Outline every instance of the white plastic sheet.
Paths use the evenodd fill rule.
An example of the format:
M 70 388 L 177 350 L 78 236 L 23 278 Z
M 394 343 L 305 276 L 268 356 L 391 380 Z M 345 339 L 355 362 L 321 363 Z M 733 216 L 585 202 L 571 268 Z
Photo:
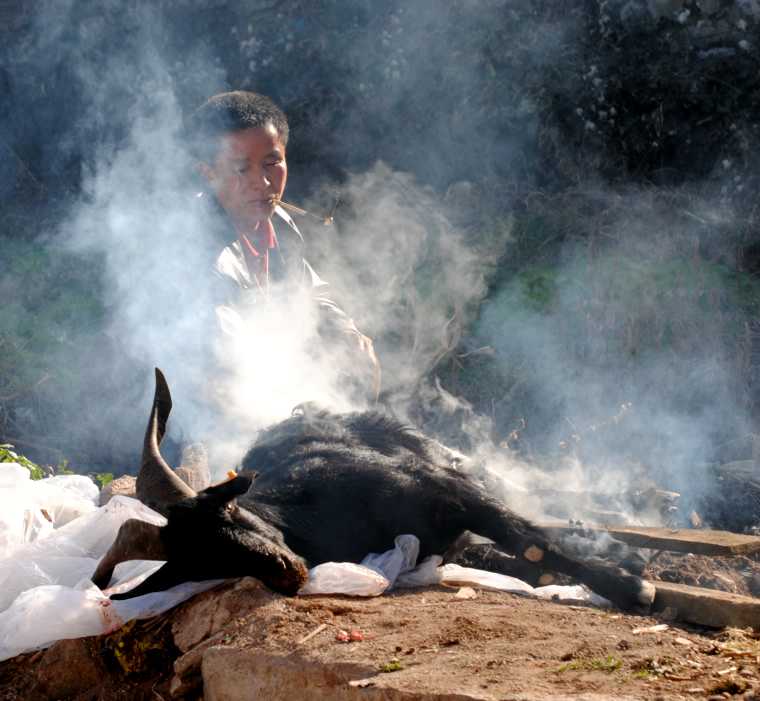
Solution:
M 404 534 L 395 538 L 393 549 L 380 554 L 371 553 L 365 557 L 361 564 L 382 574 L 389 582 L 389 588 L 393 588 L 400 574 L 409 572 L 415 568 L 419 554 L 420 542 L 415 535 Z
M 112 601 L 93 584 L 85 580 L 77 586 L 48 585 L 32 588 L 19 595 L 8 609 L 0 614 L 0 661 L 13 657 L 24 652 L 46 647 L 58 640 L 105 634 L 118 629 L 127 621 L 138 618 L 146 618 L 161 614 L 194 595 L 217 585 L 221 580 L 184 583 L 164 592 L 157 592 L 123 601 Z
M 130 497 L 117 496 L 110 500 L 107 505 L 94 510 L 41 537 L 13 549 L 11 553 L 0 561 L 0 611 L 5 610 L 20 593 L 37 586 L 57 584 L 72 587 L 93 573 L 99 561 L 113 542 L 120 526 L 129 518 L 135 518 L 163 526 L 165 518 Z
M 534 588 L 525 582 L 516 578 L 502 574 L 480 570 L 450 563 L 441 567 L 441 583 L 450 586 L 474 586 L 483 589 L 510 592 L 512 593 L 534 595 Z
M 346 562 L 330 562 L 321 564 L 309 570 L 309 579 L 299 592 L 300 595 L 314 595 L 339 594 L 352 596 L 369 597 L 377 596 L 394 587 L 399 581 L 399 577 L 406 577 L 406 586 L 419 586 L 437 581 L 437 575 L 433 570 L 440 562 L 440 558 L 431 569 L 431 562 L 426 559 L 424 571 L 414 574 L 420 547 L 419 539 L 415 535 L 405 534 L 397 537 L 394 542 L 394 548 L 381 554 L 369 553 L 359 565 Z
M 55 529 L 97 508 L 99 493 L 97 486 L 87 477 L 79 475 L 62 475 L 32 482 L 28 469 L 16 463 L 3 463 L 0 467 L 0 558 L 6 557 L 17 548 L 47 536 Z
M 364 597 L 371 597 L 381 595 L 390 585 L 390 581 L 384 576 L 375 570 L 365 566 L 347 562 L 329 562 L 318 565 L 310 570 L 307 582 L 299 591 L 299 595 L 315 595 L 334 594 Z
M 502 574 L 464 567 L 452 563 L 441 566 L 442 558 L 438 556 L 430 556 L 417 566 L 420 543 L 416 536 L 405 534 L 397 537 L 394 542 L 394 548 L 381 554 L 369 554 L 359 566 L 352 563 L 325 563 L 312 569 L 307 583 L 298 593 L 302 595 L 337 594 L 368 597 L 379 595 L 393 588 L 426 586 L 439 583 L 450 586 L 468 586 L 561 601 L 581 601 L 604 607 L 612 605 L 609 601 L 580 585 L 568 586 L 551 585 L 535 588 L 521 580 Z
M 164 592 L 156 592 L 124 601 L 110 601 L 108 594 L 130 590 L 161 566 L 163 562 L 135 561 L 118 564 L 111 587 L 103 593 L 89 580 L 99 560 L 113 542 L 120 526 L 129 518 L 135 518 L 159 525 L 165 524 L 165 518 L 131 497 L 115 496 L 104 506 L 86 513 L 37 539 L 12 549 L 11 554 L 0 560 L 0 661 L 24 652 L 45 647 L 60 639 L 103 634 L 117 629 L 129 620 L 158 615 L 196 594 L 217 585 L 221 580 L 185 583 Z M 75 491 L 85 486 L 71 482 Z M 39 482 L 32 482 L 28 489 L 33 489 Z

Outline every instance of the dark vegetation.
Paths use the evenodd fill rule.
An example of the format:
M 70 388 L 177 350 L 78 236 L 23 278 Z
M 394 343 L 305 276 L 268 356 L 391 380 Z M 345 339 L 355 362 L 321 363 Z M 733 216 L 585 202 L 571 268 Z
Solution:
M 0 68 L 0 438 L 46 464 L 68 458 L 77 469 L 126 469 L 135 463 L 133 432 L 121 443 L 116 432 L 140 417 L 127 418 L 142 389 L 117 385 L 115 367 L 141 369 L 106 332 L 101 262 L 58 249 L 54 233 L 69 204 L 80 197 L 81 174 L 102 148 L 118 146 L 130 124 L 130 108 L 150 77 L 137 72 L 90 95 L 82 75 L 98 66 L 105 77 L 117 58 L 129 60 L 145 30 L 166 59 L 185 110 L 227 86 L 248 87 L 273 95 L 291 117 L 290 191 L 295 202 L 315 191 L 324 177 L 336 182 L 381 160 L 431 186 L 442 209 L 478 245 L 498 240 L 503 257 L 491 263 L 488 294 L 429 372 L 489 419 L 493 437 L 525 452 L 585 449 L 600 442 L 627 455 L 632 443 L 664 443 L 667 431 L 636 426 L 625 432 L 614 419 L 623 404 L 646 392 L 698 417 L 725 392 L 745 419 L 729 415 L 699 425 L 713 461 L 748 457 L 751 430 L 760 408 L 760 242 L 755 194 L 760 170 L 754 158 L 760 137 L 759 21 L 753 3 L 716 0 L 673 2 L 658 16 L 647 2 L 572 0 L 383 3 L 334 0 L 267 2 L 164 0 L 158 4 L 164 21 L 147 30 L 127 7 L 73 1 L 55 37 L 44 35 L 34 15 L 66 4 L 1 1 Z M 563 329 L 562 358 L 517 342 L 516 315 L 523 329 L 547 325 Z M 579 401 L 568 386 L 586 387 L 591 372 L 620 379 L 591 406 Z M 120 398 L 107 417 L 93 415 L 88 398 L 91 387 Z M 642 373 L 655 359 L 659 369 L 642 388 Z M 710 363 L 718 360 L 731 373 L 710 375 Z

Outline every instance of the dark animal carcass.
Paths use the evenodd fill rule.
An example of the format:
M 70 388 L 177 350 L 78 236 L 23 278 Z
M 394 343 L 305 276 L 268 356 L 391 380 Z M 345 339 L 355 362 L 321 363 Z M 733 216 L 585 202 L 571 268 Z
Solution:
M 255 515 L 237 505 L 233 500 L 250 489 L 252 477 L 244 474 L 196 493 L 173 472 L 160 455 L 159 446 L 172 405 L 168 387 L 161 372 L 156 369 L 156 391 L 145 437 L 141 467 L 137 480 L 137 498 L 167 517 L 167 526 L 160 527 L 134 519 L 127 520 L 121 527 L 114 543 L 98 565 L 91 580 L 101 588 L 107 587 L 117 563 L 133 559 L 166 560 L 164 565 L 140 585 L 126 593 L 111 597 L 117 599 L 128 598 L 169 588 L 181 582 L 254 575 L 271 588 L 286 594 L 295 594 L 308 578 L 304 561 L 286 546 L 279 531 Z
M 291 594 L 302 572 L 300 556 L 311 566 L 328 561 L 360 561 L 367 553 L 388 550 L 398 534 L 409 533 L 419 537 L 422 557 L 432 553 L 444 553 L 466 530 L 491 539 L 500 550 L 514 555 L 516 572 L 537 568 L 570 575 L 624 608 L 644 608 L 653 602 L 654 586 L 617 568 L 569 558 L 537 527 L 508 509 L 466 473 L 458 469 L 452 453 L 438 443 L 384 415 L 372 412 L 337 414 L 307 408 L 264 432 L 243 459 L 241 474 L 232 480 L 195 495 L 175 476 L 163 460 L 157 448 L 172 403 L 163 376 L 157 371 L 156 397 L 146 437 L 146 450 L 137 483 L 138 498 L 168 515 L 169 523 L 158 533 L 168 563 L 125 597 L 163 588 L 182 581 L 250 574 L 259 578 L 274 589 Z M 137 557 L 131 550 L 127 559 L 121 552 L 132 539 L 120 535 L 98 569 L 96 583 L 106 584 L 116 562 Z M 239 493 L 236 506 L 222 506 Z M 143 547 L 155 535 L 141 538 Z M 242 554 L 250 547 L 256 556 Z

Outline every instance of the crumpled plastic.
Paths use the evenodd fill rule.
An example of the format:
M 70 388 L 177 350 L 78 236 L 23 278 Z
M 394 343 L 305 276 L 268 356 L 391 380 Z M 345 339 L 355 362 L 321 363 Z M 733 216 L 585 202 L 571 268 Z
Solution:
M 308 580 L 299 591 L 299 595 L 312 595 L 335 594 L 362 597 L 373 597 L 382 594 L 390 585 L 390 580 L 375 570 L 365 566 L 347 562 L 328 562 L 316 566 L 308 571 Z
M 610 602 L 581 585 L 566 586 L 552 585 L 534 587 L 519 579 L 502 574 L 460 566 L 452 563 L 441 566 L 442 558 L 436 555 L 430 556 L 417 565 L 420 543 L 415 535 L 405 534 L 397 537 L 394 542 L 394 548 L 381 554 L 369 554 L 359 566 L 352 563 L 324 563 L 310 570 L 308 583 L 299 591 L 299 595 L 337 594 L 365 597 L 377 596 L 394 588 L 418 587 L 439 584 L 450 586 L 473 586 L 483 589 L 500 591 L 553 600 L 586 602 L 601 607 L 611 607 Z
M 49 535 L 54 530 L 97 508 L 99 493 L 98 487 L 88 477 L 80 475 L 61 475 L 32 482 L 28 469 L 16 463 L 3 463 L 0 467 L 0 559 L 9 556 L 16 548 Z
M 91 576 L 101 558 L 113 542 L 120 526 L 129 518 L 135 518 L 159 525 L 165 524 L 165 518 L 133 499 L 122 495 L 113 498 L 104 506 L 82 515 L 60 527 L 12 550 L 10 554 L 0 560 L 0 611 L 4 611 L 20 593 L 37 586 L 54 584 L 73 587 L 81 580 Z
M 137 618 L 148 618 L 161 614 L 198 593 L 214 587 L 223 580 L 184 583 L 164 592 L 157 592 L 121 601 L 112 601 L 97 587 L 86 579 L 76 586 L 48 585 L 35 587 L 20 594 L 9 608 L 0 614 L 0 662 L 22 653 L 46 647 L 59 640 L 105 634 L 115 631 L 127 622 Z
M 123 601 L 111 601 L 109 594 L 130 590 L 165 563 L 154 561 L 130 561 L 117 565 L 110 587 L 103 592 L 89 580 L 98 562 L 113 542 L 120 526 L 131 517 L 159 525 L 167 523 L 165 518 L 131 497 L 115 496 L 104 506 L 93 510 L 12 550 L 11 554 L 0 560 L 0 661 L 29 651 L 46 647 L 57 640 L 111 633 L 132 619 L 152 617 L 168 610 L 196 594 L 216 586 L 223 580 L 184 583 L 163 592 L 155 592 Z M 72 491 L 74 503 L 79 486 L 74 481 L 61 489 Z M 57 513 L 71 513 L 65 504 Z

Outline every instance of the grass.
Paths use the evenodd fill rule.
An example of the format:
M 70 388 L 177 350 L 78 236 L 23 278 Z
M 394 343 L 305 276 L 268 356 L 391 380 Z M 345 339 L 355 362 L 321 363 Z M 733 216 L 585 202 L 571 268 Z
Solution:
M 622 660 L 612 655 L 608 655 L 604 658 L 585 658 L 574 660 L 560 666 L 556 671 L 560 673 L 568 671 L 600 671 L 610 673 L 617 671 L 622 667 Z

